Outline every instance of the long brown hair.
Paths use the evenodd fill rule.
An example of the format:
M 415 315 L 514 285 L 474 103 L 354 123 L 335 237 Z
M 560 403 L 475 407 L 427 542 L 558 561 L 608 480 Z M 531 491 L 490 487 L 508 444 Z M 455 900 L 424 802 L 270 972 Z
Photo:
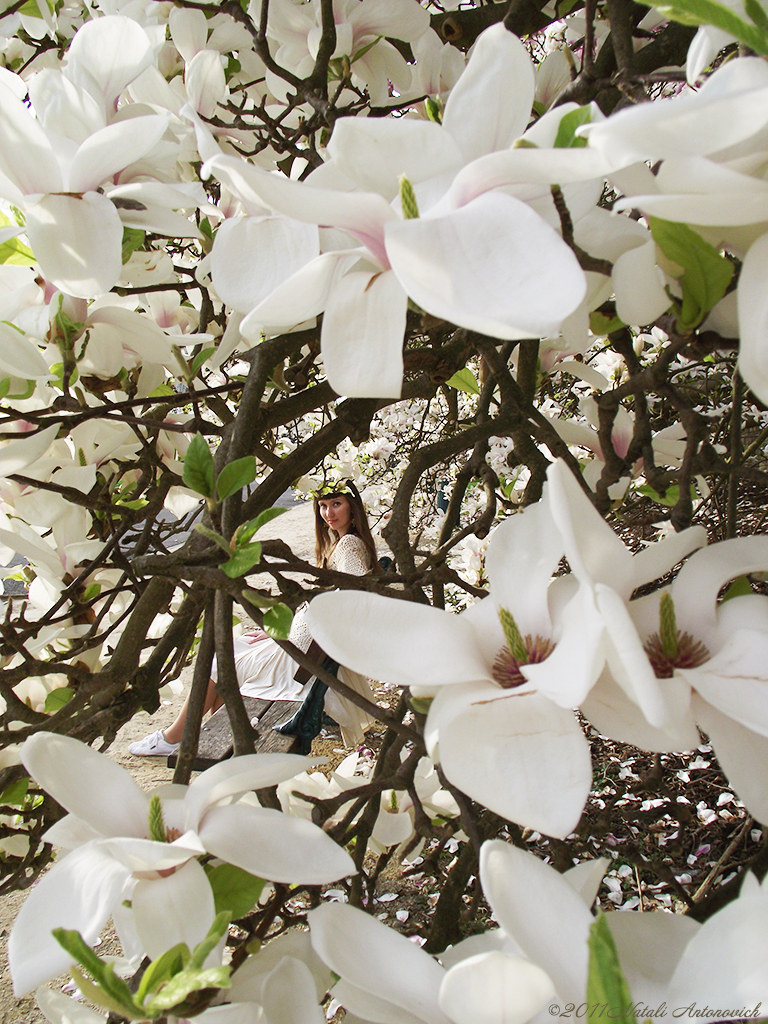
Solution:
M 316 552 L 316 561 L 319 566 L 325 567 L 329 558 L 340 538 L 325 522 L 320 513 L 319 501 L 342 497 L 347 499 L 351 512 L 350 524 L 348 533 L 358 536 L 363 542 L 368 553 L 371 566 L 374 571 L 378 566 L 378 556 L 365 509 L 360 495 L 352 481 L 348 480 L 338 486 L 337 490 L 328 489 L 327 493 L 316 493 L 313 497 L 315 520 Z

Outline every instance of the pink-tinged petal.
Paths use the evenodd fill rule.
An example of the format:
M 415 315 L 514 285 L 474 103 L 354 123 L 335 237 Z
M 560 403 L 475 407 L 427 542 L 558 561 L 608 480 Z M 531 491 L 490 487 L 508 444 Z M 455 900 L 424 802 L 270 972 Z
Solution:
M 300 323 L 312 319 L 325 309 L 330 295 L 346 268 L 358 260 L 359 253 L 332 252 L 321 255 L 307 264 L 278 286 L 243 319 L 239 330 L 243 337 L 254 344 L 260 342 L 262 334 L 275 334 L 290 330 Z
M 41 984 L 65 972 L 73 960 L 50 934 L 54 927 L 79 930 L 87 943 L 94 943 L 108 919 L 113 906 L 121 899 L 130 875 L 124 867 L 93 844 L 89 844 L 68 854 L 37 882 L 21 908 L 8 940 L 8 956 L 15 994 L 19 997 Z
M 480 875 L 485 893 L 499 923 L 531 961 L 545 969 L 552 979 L 560 999 L 580 1002 L 586 993 L 589 930 L 594 920 L 583 900 L 559 873 L 532 854 L 500 841 L 483 843 L 480 860 Z
M 768 790 L 765 785 L 766 772 L 768 772 L 768 738 L 739 723 L 694 693 L 692 697 L 692 708 L 698 724 L 709 737 L 723 771 L 739 797 L 754 817 L 764 824 L 768 824 Z
M 368 993 L 380 1008 L 389 1006 L 395 1012 L 386 1019 L 394 1024 L 399 1020 L 415 1018 L 428 1024 L 448 1024 L 448 1019 L 438 1007 L 439 991 L 445 972 L 435 960 L 407 939 L 360 910 L 342 904 L 328 903 L 309 913 L 310 933 L 313 946 L 320 957 L 342 980 L 359 993 L 361 1002 Z M 347 1000 L 345 1004 L 351 1012 L 365 1017 L 369 1007 Z M 381 1019 L 372 1015 L 366 1019 L 374 1021 Z
M 138 934 L 146 954 L 154 959 L 181 941 L 192 949 L 204 939 L 215 917 L 213 893 L 205 872 L 198 862 L 193 860 L 166 877 L 150 880 L 140 880 L 134 888 L 131 901 Z
M 455 1024 L 497 1024 L 502 1021 L 506 1024 L 526 1024 L 557 996 L 551 977 L 539 966 L 527 960 L 497 951 L 466 958 L 448 971 L 440 989 L 440 1006 Z
M 484 31 L 475 43 L 466 69 L 451 92 L 444 111 L 443 128 L 454 137 L 461 147 L 466 161 L 509 147 L 518 136 L 522 135 L 530 119 L 535 87 L 534 67 L 528 52 L 519 39 L 500 23 Z
M 403 358 L 402 354 L 407 314 L 407 297 L 395 275 L 390 271 L 354 270 L 341 277 L 331 292 L 326 306 L 321 335 L 321 345 L 326 376 L 337 394 L 355 397 L 386 397 L 399 398 L 402 390 Z
M 108 125 L 88 137 L 79 148 L 68 170 L 65 191 L 84 192 L 95 190 L 146 153 L 160 140 L 168 125 L 167 115 L 149 115 L 121 120 Z
M 739 371 L 748 385 L 761 401 L 768 402 L 768 350 L 765 340 L 768 329 L 768 291 L 765 287 L 765 276 L 768 265 L 768 234 L 764 234 L 749 249 L 742 265 L 737 293 L 740 340 L 738 360 Z
M 92 826 L 103 836 L 124 836 L 145 837 L 148 833 L 149 800 L 126 770 L 85 744 L 64 735 L 45 733 L 36 733 L 25 741 L 22 750 L 22 761 L 32 777 L 63 807 Z
M 650 240 L 645 244 L 629 250 L 621 255 L 614 264 L 612 278 L 616 299 L 617 314 L 626 324 L 639 325 L 651 324 L 670 307 L 671 300 L 665 289 L 661 273 L 656 264 L 656 250 L 654 241 Z
M 593 687 L 581 706 L 581 711 L 600 734 L 647 751 L 662 752 L 693 750 L 700 744 L 700 738 L 690 713 L 683 719 L 679 728 L 669 732 L 652 726 L 644 716 L 641 710 L 614 680 L 609 672 L 605 672 Z M 663 681 L 670 684 L 670 690 L 679 689 L 681 698 L 686 696 L 690 704 L 690 688 L 672 679 Z
M 355 39 L 368 35 L 375 36 L 379 35 L 412 43 L 429 30 L 429 15 L 415 0 L 367 0 L 348 9 L 347 21 L 354 30 Z
M 313 976 L 306 965 L 294 957 L 285 957 L 270 973 L 264 981 L 261 1004 L 267 1020 L 272 1024 L 325 1024 L 325 1015 L 319 1006 Z
M 558 234 L 525 203 L 504 193 L 486 193 L 458 210 L 439 217 L 419 218 L 386 225 L 387 254 L 392 267 L 410 298 L 432 315 L 497 338 L 514 339 L 551 335 L 582 300 L 586 290 L 586 279 L 573 253 Z
M 398 685 L 438 686 L 487 678 L 489 666 L 474 629 L 464 618 L 429 606 L 370 594 L 347 592 L 321 594 L 310 603 L 306 617 L 311 632 L 322 648 L 343 664 L 354 671 Z
M 345 229 L 369 249 L 385 266 L 386 256 L 383 243 L 384 225 L 398 218 L 382 196 L 373 193 L 347 192 L 318 188 L 287 178 L 281 174 L 266 172 L 243 160 L 225 156 L 217 156 L 205 162 L 203 174 L 212 173 L 249 207 L 249 212 L 260 212 L 257 206 L 266 206 L 293 218 L 314 224 Z
M 764 1001 L 768 990 L 768 930 L 765 925 L 768 908 L 768 896 L 763 885 L 759 889 L 745 886 L 740 896 L 708 919 L 687 944 L 670 983 L 669 997 L 675 1006 L 690 1005 L 695 999 L 697 1006 L 747 1006 L 752 1008 Z
M 77 82 L 87 83 L 94 80 L 104 95 L 106 110 L 112 110 L 117 99 L 127 85 L 140 75 L 144 69 L 154 63 L 153 51 L 147 34 L 138 22 L 131 18 L 112 14 L 89 21 L 76 32 L 68 51 L 68 76 Z
M 61 173 L 48 137 L 39 122 L 33 118 L 24 104 L 4 82 L 0 80 L 0 136 L 4 140 L 0 152 L 0 171 L 23 194 L 33 194 L 59 190 L 62 186 Z
M 652 104 L 639 104 L 613 115 L 604 121 L 584 129 L 591 147 L 603 150 L 614 160 L 616 166 L 641 160 L 713 153 L 750 137 L 768 122 L 768 68 L 759 58 L 747 58 L 724 63 L 698 91 Z
M 217 293 L 230 308 L 245 314 L 249 313 L 293 275 L 318 256 L 319 248 L 317 227 L 283 217 L 246 217 L 226 220 L 218 229 L 211 254 L 211 274 Z
M 196 828 L 207 810 L 220 801 L 252 791 L 279 784 L 310 768 L 318 762 L 314 759 L 293 754 L 275 753 L 262 753 L 242 756 L 220 762 L 197 776 L 185 790 L 183 804 L 186 817 L 185 828 Z
M 768 536 L 751 536 L 732 539 L 703 548 L 685 564 L 673 583 L 671 589 L 679 629 L 691 632 L 694 637 L 704 640 L 717 626 L 717 600 L 719 592 L 726 583 L 742 575 L 768 569 Z
M 92 298 L 109 291 L 117 281 L 122 270 L 121 253 L 123 226 L 114 205 L 105 197 L 95 192 L 88 192 L 81 196 L 54 194 L 44 196 L 27 209 L 27 231 L 31 247 L 46 278 L 63 292 L 81 298 Z
M 103 328 L 105 337 L 113 337 L 120 343 L 121 357 L 125 361 L 125 352 L 133 353 L 137 358 L 136 362 L 148 364 L 153 363 L 164 365 L 169 368 L 177 367 L 170 338 L 154 321 L 145 316 L 134 311 L 115 306 L 104 306 L 92 311 L 89 316 L 89 321 L 96 329 Z
M 25 436 L 18 440 L 9 442 L 0 448 L 0 479 L 23 471 L 45 455 L 55 439 L 58 432 L 58 426 L 54 425 L 36 433 Z
M 564 552 L 561 538 L 546 501 L 540 501 L 506 520 L 493 531 L 486 554 L 486 566 L 494 604 L 511 612 L 522 634 L 540 635 L 549 640 L 552 628 L 548 602 L 548 589 Z
M 588 745 L 574 714 L 537 693 L 503 689 L 489 684 L 468 684 L 461 687 L 446 687 L 436 697 L 429 711 L 428 731 L 438 736 L 439 758 L 447 778 L 462 791 L 509 820 L 557 838 L 564 838 L 576 828 L 591 788 L 592 770 Z
M 206 849 L 200 842 L 196 834 L 191 832 L 172 843 L 146 839 L 124 838 L 116 838 L 101 840 L 99 846 L 127 868 L 133 874 L 138 875 L 155 872 L 165 872 L 179 867 L 195 857 L 206 853 Z
M 365 118 L 347 117 L 336 121 L 328 149 L 335 167 L 365 191 L 378 193 L 390 200 L 398 193 L 398 178 L 404 173 L 413 185 L 462 164 L 461 152 L 451 135 L 434 122 L 407 119 Z
M 356 873 L 354 863 L 348 853 L 327 836 L 322 830 L 307 820 L 290 816 L 271 809 L 241 804 L 214 808 L 207 813 L 199 830 L 200 838 L 210 853 L 259 877 L 282 883 L 325 884 Z

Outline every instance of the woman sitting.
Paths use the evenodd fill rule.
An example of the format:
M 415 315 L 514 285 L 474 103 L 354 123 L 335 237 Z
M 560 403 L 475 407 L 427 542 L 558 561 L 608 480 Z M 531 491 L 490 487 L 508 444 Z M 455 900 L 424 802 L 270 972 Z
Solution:
M 319 566 L 354 575 L 365 575 L 377 565 L 376 548 L 361 498 L 352 480 L 339 485 L 328 485 L 313 497 L 315 519 L 316 561 Z M 299 665 L 275 641 L 259 630 L 254 630 L 234 639 L 235 668 L 242 695 L 270 700 L 303 701 L 311 689 L 312 679 L 302 683 L 295 678 Z M 360 743 L 371 719 L 365 712 L 332 690 L 325 693 L 325 710 L 340 726 L 344 743 L 350 746 Z M 130 753 L 137 756 L 165 756 L 177 752 L 181 740 L 189 702 L 188 695 L 175 721 L 168 728 L 158 730 L 129 747 Z M 305 654 L 313 641 L 304 619 L 305 603 L 294 616 L 289 640 Z M 337 671 L 338 679 L 373 702 L 375 698 L 365 677 L 341 666 Z M 214 663 L 204 710 L 214 712 L 224 703 L 216 690 L 217 668 Z

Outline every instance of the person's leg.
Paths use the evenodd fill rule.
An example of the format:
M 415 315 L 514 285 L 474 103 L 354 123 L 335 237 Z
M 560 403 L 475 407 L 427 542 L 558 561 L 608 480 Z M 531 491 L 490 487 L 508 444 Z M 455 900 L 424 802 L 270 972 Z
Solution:
M 162 731 L 166 741 L 172 744 L 179 743 L 181 740 L 189 704 L 190 694 L 188 693 L 177 717 L 171 725 Z M 210 678 L 204 708 L 204 715 L 209 712 L 213 712 L 222 706 L 223 702 L 218 693 L 215 681 Z

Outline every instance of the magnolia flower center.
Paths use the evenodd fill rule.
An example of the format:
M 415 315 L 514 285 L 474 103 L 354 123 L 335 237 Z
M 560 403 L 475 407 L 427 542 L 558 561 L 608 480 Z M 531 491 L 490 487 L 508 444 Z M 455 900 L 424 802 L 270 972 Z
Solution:
M 505 689 L 515 688 L 523 684 L 527 681 L 521 670 L 522 665 L 538 663 L 545 661 L 556 647 L 552 641 L 538 635 L 534 637 L 527 635 L 521 638 L 525 653 L 523 657 L 516 657 L 507 645 L 498 652 L 491 670 L 492 679 L 501 687 Z
M 661 636 L 657 633 L 649 637 L 644 646 L 652 667 L 657 678 L 672 678 L 676 668 L 688 669 L 697 667 L 709 660 L 710 653 L 705 645 L 686 632 L 678 631 L 676 635 L 676 645 L 674 651 L 667 653 Z
M 695 668 L 709 660 L 711 655 L 705 644 L 695 638 L 689 632 L 678 630 L 673 602 L 670 594 L 663 594 L 659 607 L 659 631 L 648 638 L 644 646 L 645 651 L 657 678 L 672 678 L 676 669 Z

